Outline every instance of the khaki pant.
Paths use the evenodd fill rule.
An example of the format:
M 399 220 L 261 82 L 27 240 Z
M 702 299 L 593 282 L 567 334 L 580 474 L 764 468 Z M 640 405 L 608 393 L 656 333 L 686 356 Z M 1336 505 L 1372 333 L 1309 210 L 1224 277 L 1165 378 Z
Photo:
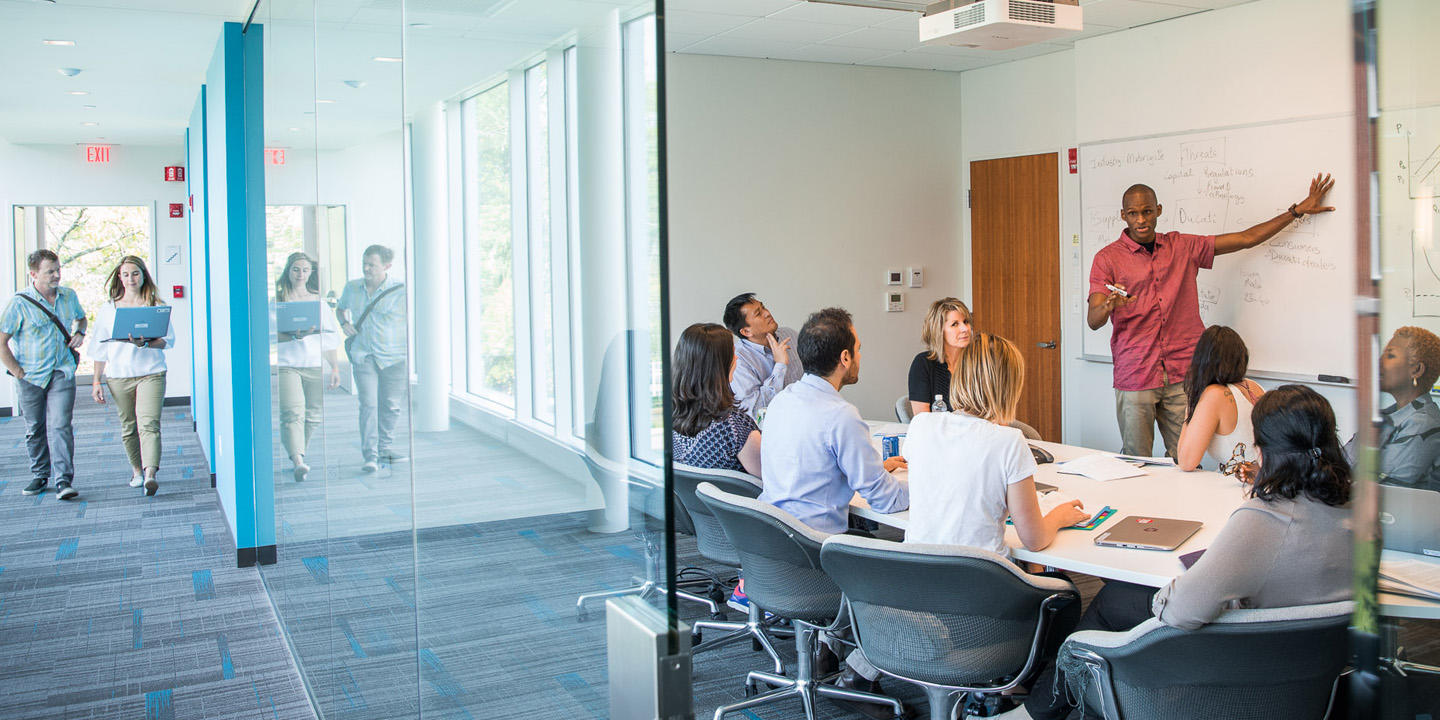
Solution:
M 165 394 L 165 372 L 133 378 L 105 378 L 122 425 L 122 438 L 132 468 L 159 468 L 162 449 L 160 430 L 160 420 Z
M 1165 449 L 1165 454 L 1173 458 L 1178 455 L 1178 442 L 1187 404 L 1183 383 L 1171 383 L 1158 388 L 1139 391 L 1126 391 L 1116 390 L 1116 411 L 1123 442 L 1122 454 L 1148 456 L 1152 453 L 1155 427 L 1158 421 Z
M 288 457 L 305 456 L 312 436 L 323 420 L 323 395 L 324 389 L 321 368 L 303 368 L 279 367 L 278 372 L 278 390 L 280 417 L 280 432 L 282 444 Z

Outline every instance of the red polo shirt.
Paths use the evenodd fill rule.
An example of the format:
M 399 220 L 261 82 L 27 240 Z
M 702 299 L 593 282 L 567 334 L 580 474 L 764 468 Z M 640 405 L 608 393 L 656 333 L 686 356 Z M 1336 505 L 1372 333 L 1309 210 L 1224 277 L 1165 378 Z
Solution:
M 1116 307 L 1109 318 L 1112 326 L 1111 347 L 1114 364 L 1114 387 L 1119 390 L 1134 391 L 1157 388 L 1167 383 L 1182 382 L 1190 364 L 1196 342 L 1204 329 L 1200 316 L 1196 282 L 1198 268 L 1212 268 L 1215 254 L 1215 238 L 1173 232 L 1156 234 L 1153 255 L 1131 239 L 1126 229 L 1118 239 L 1101 249 L 1094 258 L 1090 275 L 1090 293 L 1108 294 L 1106 283 L 1123 285 L 1135 301 Z

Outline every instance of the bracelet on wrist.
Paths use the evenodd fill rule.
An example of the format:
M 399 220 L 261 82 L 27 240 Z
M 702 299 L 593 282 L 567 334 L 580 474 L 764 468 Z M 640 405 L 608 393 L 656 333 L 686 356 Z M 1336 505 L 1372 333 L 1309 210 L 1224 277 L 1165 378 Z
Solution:
M 1289 206 L 1288 211 L 1293 219 L 1300 219 L 1304 215 L 1297 210 L 1298 203 L 1293 203 Z

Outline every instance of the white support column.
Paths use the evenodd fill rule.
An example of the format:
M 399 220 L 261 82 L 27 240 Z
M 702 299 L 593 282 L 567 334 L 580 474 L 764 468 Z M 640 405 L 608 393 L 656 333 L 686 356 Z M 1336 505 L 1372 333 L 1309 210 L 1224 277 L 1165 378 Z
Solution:
M 412 125 L 411 165 L 414 194 L 413 202 L 415 302 L 415 365 L 418 380 L 413 394 L 412 421 L 415 432 L 446 432 L 450 425 L 449 396 L 451 373 L 452 335 L 450 321 L 455 299 L 451 293 L 451 255 L 447 200 L 447 168 L 445 114 L 441 105 L 433 104 L 417 109 Z

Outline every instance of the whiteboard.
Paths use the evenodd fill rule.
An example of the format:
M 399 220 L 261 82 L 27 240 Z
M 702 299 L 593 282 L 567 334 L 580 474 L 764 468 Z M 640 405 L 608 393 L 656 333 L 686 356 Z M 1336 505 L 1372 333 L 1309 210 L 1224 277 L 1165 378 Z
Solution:
M 1216 258 L 1213 270 L 1199 270 L 1197 282 L 1202 322 L 1232 326 L 1249 346 L 1251 374 L 1314 380 L 1322 374 L 1355 379 L 1354 232 L 1355 227 L 1353 119 L 1343 116 L 1082 145 L 1080 149 L 1080 177 L 1083 218 L 1081 286 L 1088 296 L 1089 274 L 1096 252 L 1119 237 L 1125 225 L 1119 216 L 1124 189 L 1138 182 L 1154 187 L 1163 210 L 1156 230 L 1208 235 L 1239 231 L 1271 218 L 1303 199 L 1316 172 L 1332 172 L 1337 183 L 1326 199 L 1336 212 L 1302 218 L 1259 247 Z M 1110 324 L 1094 332 L 1084 325 L 1083 354 L 1110 359 Z
M 1378 183 L 1380 208 L 1382 329 L 1382 344 L 1401 325 L 1415 325 L 1440 333 L 1440 107 L 1432 107 L 1381 110 L 1378 126 Z

